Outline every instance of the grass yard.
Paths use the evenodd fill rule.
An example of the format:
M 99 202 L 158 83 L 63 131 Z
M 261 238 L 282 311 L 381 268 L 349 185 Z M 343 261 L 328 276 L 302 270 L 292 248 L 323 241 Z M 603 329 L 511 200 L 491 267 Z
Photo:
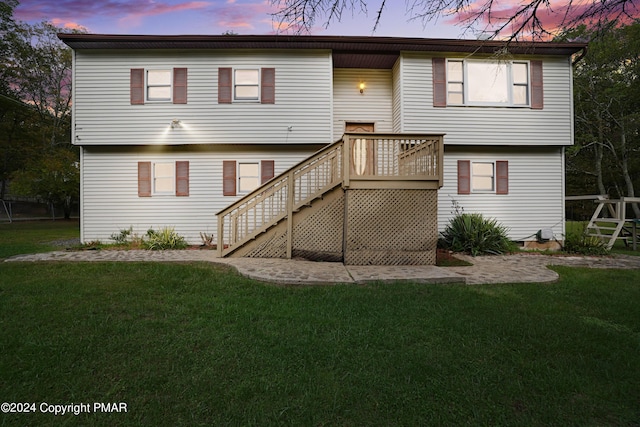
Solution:
M 596 270 L 556 267 L 562 278 L 558 283 L 478 286 L 398 284 L 361 286 L 283 287 L 256 283 L 222 267 L 207 264 L 113 263 L 0 263 L 0 402 L 33 402 L 39 411 L 42 404 L 103 403 L 127 403 L 127 413 L 35 414 L 0 413 L 0 425 L 184 426 L 235 425 L 420 425 L 607 426 L 636 425 L 640 420 L 640 270 Z M 50 231 L 44 228 L 21 233 L 0 225 L 0 252 L 6 256 L 31 248 L 45 251 L 51 241 L 77 236 L 77 225 Z
M 640 286 L 640 271 L 557 268 L 563 279 L 554 285 L 447 286 L 402 284 L 377 286 L 279 287 L 252 282 L 224 269 L 205 264 L 43 263 L 4 263 L 0 265 L 0 390 L 1 401 L 61 404 L 88 402 L 126 402 L 128 412 L 54 416 L 50 414 L 0 414 L 1 425 L 219 425 L 552 425 L 632 425 L 640 420 Z
M 59 244 L 63 241 L 79 238 L 79 224 L 78 220 L 58 220 L 56 221 L 19 221 L 11 223 L 6 222 L 0 223 L 0 259 L 20 254 L 46 252 L 65 248 Z

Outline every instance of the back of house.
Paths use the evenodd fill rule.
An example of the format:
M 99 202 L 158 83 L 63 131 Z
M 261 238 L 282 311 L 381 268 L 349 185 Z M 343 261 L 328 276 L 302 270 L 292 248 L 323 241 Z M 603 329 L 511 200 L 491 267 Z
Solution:
M 217 213 L 263 184 L 347 134 L 374 133 L 388 135 L 444 135 L 444 162 L 438 166 L 443 178 L 429 217 L 441 231 L 457 209 L 482 213 L 508 227 L 510 239 L 530 244 L 539 230 L 548 230 L 561 241 L 564 231 L 564 149 L 573 143 L 572 57 L 586 46 L 578 43 L 509 43 L 486 41 L 367 37 L 310 36 L 145 36 L 62 34 L 58 36 L 73 49 L 73 143 L 81 147 L 81 241 L 108 241 L 111 235 L 129 227 L 142 236 L 148 228 L 172 227 L 194 245 L 201 242 L 200 234 L 217 235 Z M 389 222 L 408 220 L 389 211 Z

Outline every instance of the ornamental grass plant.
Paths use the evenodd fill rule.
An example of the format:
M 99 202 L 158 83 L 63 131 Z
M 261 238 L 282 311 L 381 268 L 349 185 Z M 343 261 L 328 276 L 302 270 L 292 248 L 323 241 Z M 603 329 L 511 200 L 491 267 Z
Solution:
M 471 254 L 472 256 L 483 255 L 496 255 L 506 253 L 514 250 L 514 245 L 509 239 L 507 235 L 507 228 L 498 223 L 496 219 L 483 217 L 483 215 L 478 213 L 459 213 L 451 219 L 445 230 L 443 231 L 439 243 L 441 247 L 457 252 L 463 252 Z

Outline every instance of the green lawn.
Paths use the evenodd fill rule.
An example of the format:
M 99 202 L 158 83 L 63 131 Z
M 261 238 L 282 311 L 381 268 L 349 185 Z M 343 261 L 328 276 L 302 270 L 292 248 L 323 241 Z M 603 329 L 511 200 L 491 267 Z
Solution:
M 54 242 L 73 239 L 79 237 L 79 224 L 77 220 L 68 220 L 46 221 L 18 221 L 11 223 L 6 222 L 0 223 L 0 259 L 20 254 L 46 252 L 54 250 L 64 249 L 64 246 L 57 246 Z
M 402 284 L 359 286 L 286 287 L 261 284 L 211 264 L 109 263 L 0 263 L 0 401 L 56 404 L 125 402 L 128 412 L 55 416 L 51 414 L 0 414 L 0 425 L 88 425 L 97 426 L 148 425 L 194 426 L 201 425 L 421 425 L 606 426 L 635 425 L 640 419 L 640 270 L 593 270 L 556 267 L 561 277 L 559 283 L 479 286 Z

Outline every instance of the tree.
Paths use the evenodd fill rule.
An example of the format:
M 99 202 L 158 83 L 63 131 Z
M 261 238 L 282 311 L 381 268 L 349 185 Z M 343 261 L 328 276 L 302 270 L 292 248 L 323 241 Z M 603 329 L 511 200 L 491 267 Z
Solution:
M 77 153 L 69 149 L 59 149 L 54 151 L 47 157 L 30 160 L 25 168 L 16 173 L 12 185 L 15 191 L 21 194 L 35 195 L 44 201 L 50 206 L 57 205 L 62 205 L 65 219 L 70 219 L 72 201 L 78 199 L 80 179 Z
M 52 145 L 69 142 L 70 134 L 71 90 L 71 51 L 57 37 L 57 33 L 62 30 L 49 23 L 43 22 L 37 25 L 15 24 L 12 32 L 6 35 L 7 51 L 4 68 L 4 75 L 15 97 L 33 106 L 41 121 L 41 139 Z
M 71 50 L 58 39 L 57 33 L 62 30 L 47 22 L 32 25 L 14 21 L 12 14 L 17 2 L 10 0 L 0 3 L 0 31 L 3 35 L 0 45 L 2 55 L 0 65 L 0 135 L 0 176 L 2 180 L 1 193 L 4 198 L 6 183 L 10 180 L 12 193 L 27 196 L 36 196 L 50 204 L 62 204 L 68 218 L 72 200 L 79 196 L 78 149 L 71 145 L 71 71 L 72 61 Z
M 590 40 L 589 49 L 584 59 L 577 64 L 574 74 L 575 146 L 569 149 L 567 163 L 567 185 L 584 186 L 601 194 L 634 197 L 640 180 L 640 162 L 637 154 L 640 150 L 640 20 L 633 24 L 617 28 L 613 22 L 594 31 L 582 26 L 565 34 L 565 38 L 581 38 Z M 640 210 L 637 204 L 633 204 L 634 215 L 640 218 Z
M 583 0 L 579 1 L 567 0 L 562 6 L 549 0 L 525 0 L 521 3 L 507 2 L 501 4 L 495 0 L 405 0 L 405 11 L 410 20 L 419 20 L 424 24 L 446 17 L 454 18 L 468 31 L 478 31 L 490 38 L 507 35 L 510 41 L 522 38 L 539 39 L 546 39 L 555 32 L 555 28 L 570 28 L 582 23 L 595 23 L 613 20 L 624 21 L 630 20 L 640 12 L 640 7 L 636 0 Z M 324 27 L 328 27 L 332 22 L 340 21 L 345 11 L 354 14 L 367 14 L 370 1 L 364 0 L 271 0 L 271 4 L 276 6 L 279 10 L 275 15 L 284 26 L 297 32 L 310 32 L 318 19 L 323 20 Z M 375 20 L 373 26 L 375 32 L 387 7 L 398 7 L 396 2 L 392 6 L 390 1 L 380 0 L 375 7 Z

